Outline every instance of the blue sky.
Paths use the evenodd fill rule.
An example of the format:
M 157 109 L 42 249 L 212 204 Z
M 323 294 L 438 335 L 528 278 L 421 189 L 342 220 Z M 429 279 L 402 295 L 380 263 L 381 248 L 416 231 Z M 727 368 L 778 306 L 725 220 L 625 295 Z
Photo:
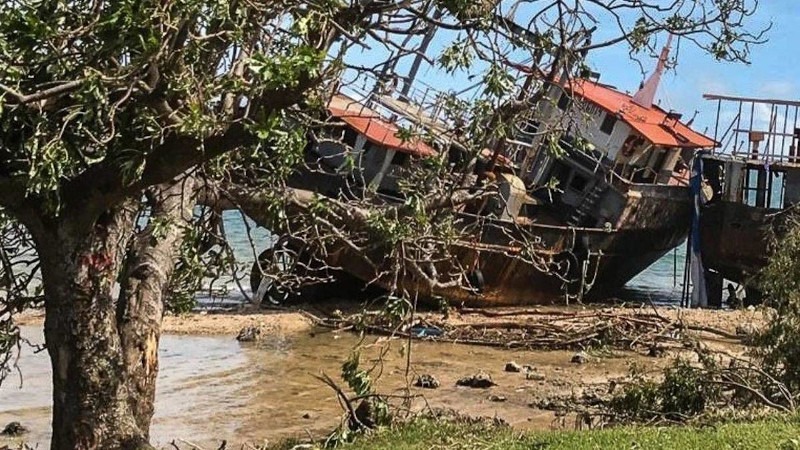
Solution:
M 757 16 L 752 19 L 754 29 L 772 23 L 772 28 L 767 35 L 768 42 L 751 48 L 750 65 L 718 62 L 687 42 L 681 43 L 676 67 L 665 74 L 658 95 L 662 107 L 674 109 L 683 113 L 685 118 L 690 118 L 696 110 L 700 111 L 694 126 L 697 130 L 703 132 L 706 126 L 712 134 L 716 113 L 716 104 L 702 99 L 703 93 L 710 93 L 762 98 L 774 98 L 796 100 L 800 99 L 800 11 L 800 0 L 768 0 L 761 3 Z M 613 61 L 625 59 L 626 53 L 623 46 L 598 52 L 592 56 L 592 65 L 603 72 L 602 80 L 618 87 L 636 88 L 642 77 L 634 63 L 629 71 Z
M 766 36 L 769 42 L 751 48 L 750 64 L 718 62 L 687 40 L 674 41 L 672 56 L 677 56 L 677 65 L 664 75 L 657 98 L 664 109 L 673 109 L 682 113 L 686 121 L 699 111 L 693 127 L 698 131 L 713 135 L 716 112 L 716 103 L 702 99 L 703 93 L 709 93 L 756 97 L 790 99 L 800 99 L 800 19 L 800 0 L 762 0 L 756 15 L 749 20 L 749 27 L 753 30 L 759 30 L 772 22 L 772 28 Z M 601 82 L 613 85 L 623 91 L 635 91 L 644 77 L 638 64 L 630 59 L 627 46 L 621 43 L 613 47 L 595 51 L 589 55 L 589 65 L 596 71 L 602 73 Z M 451 77 L 444 75 L 438 70 L 425 65 L 417 78 L 441 90 L 458 90 L 471 84 L 463 75 Z M 370 51 L 356 52 L 351 62 L 368 65 L 382 59 L 386 56 L 374 48 Z M 430 50 L 433 54 L 447 45 L 448 37 L 437 36 Z M 639 59 L 648 73 L 655 65 L 656 59 Z M 397 70 L 403 73 L 410 57 Z M 664 43 L 666 35 L 658 39 Z M 598 32 L 602 33 L 602 22 Z

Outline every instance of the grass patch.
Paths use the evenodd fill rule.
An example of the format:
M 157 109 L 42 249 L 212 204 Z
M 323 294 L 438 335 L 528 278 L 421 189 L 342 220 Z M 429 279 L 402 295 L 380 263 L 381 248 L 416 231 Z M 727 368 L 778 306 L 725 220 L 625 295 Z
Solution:
M 686 427 L 625 427 L 602 430 L 578 432 L 543 432 L 521 433 L 509 429 L 427 420 L 421 420 L 389 429 L 343 447 L 349 450 L 378 450 L 417 449 L 422 450 L 447 449 L 560 450 L 605 449 L 700 449 L 705 450 L 728 449 L 759 449 L 800 450 L 800 421 L 796 418 L 784 418 L 748 423 L 731 423 L 700 428 Z

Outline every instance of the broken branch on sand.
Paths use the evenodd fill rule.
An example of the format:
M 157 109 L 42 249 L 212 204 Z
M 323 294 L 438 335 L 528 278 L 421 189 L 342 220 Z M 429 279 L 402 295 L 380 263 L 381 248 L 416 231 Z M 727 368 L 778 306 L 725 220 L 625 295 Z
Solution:
M 507 348 L 566 350 L 607 347 L 629 350 L 644 349 L 651 352 L 671 347 L 684 347 L 690 332 L 709 334 L 738 342 L 742 341 L 742 336 L 709 326 L 687 324 L 682 320 L 641 312 L 616 312 L 608 310 L 584 311 L 579 312 L 528 310 L 499 312 L 476 309 L 461 309 L 462 319 L 467 315 L 491 317 L 517 316 L 517 321 L 467 320 L 462 323 L 451 323 L 430 319 L 409 324 L 394 324 L 381 315 L 371 314 L 359 314 L 341 318 L 317 319 L 317 323 L 327 327 L 339 329 L 344 327 L 386 336 L 422 339 L 432 341 Z M 525 316 L 525 320 L 519 320 L 519 316 Z

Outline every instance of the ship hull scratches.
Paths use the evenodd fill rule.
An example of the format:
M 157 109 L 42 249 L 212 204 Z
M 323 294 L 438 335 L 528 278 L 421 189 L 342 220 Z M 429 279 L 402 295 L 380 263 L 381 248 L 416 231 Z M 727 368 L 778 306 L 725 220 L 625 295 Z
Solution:
M 682 187 L 635 185 L 628 192 L 624 216 L 618 229 L 602 229 L 536 224 L 522 225 L 485 217 L 461 214 L 458 221 L 466 236 L 479 236 L 474 242 L 460 241 L 448 248 L 452 260 L 445 264 L 437 263 L 437 274 L 459 273 L 462 278 L 457 285 L 442 286 L 433 284 L 406 267 L 396 279 L 391 269 L 393 261 L 386 256 L 386 249 L 377 249 L 362 255 L 343 244 L 335 245 L 326 252 L 326 264 L 373 286 L 401 292 L 424 301 L 444 300 L 450 304 L 482 307 L 499 306 L 560 304 L 578 301 L 601 301 L 611 297 L 633 278 L 686 240 L 691 212 L 691 203 L 688 190 Z M 480 272 L 480 286 L 474 282 L 476 270 Z M 476 227 L 484 231 L 476 234 Z

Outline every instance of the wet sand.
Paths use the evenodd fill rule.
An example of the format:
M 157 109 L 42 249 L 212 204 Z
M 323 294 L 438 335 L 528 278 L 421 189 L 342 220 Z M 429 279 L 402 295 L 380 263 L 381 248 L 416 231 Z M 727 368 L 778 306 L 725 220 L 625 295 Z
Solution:
M 156 410 L 152 431 L 153 442 L 163 447 L 178 437 L 211 448 L 224 438 L 231 444 L 273 442 L 285 438 L 321 438 L 339 423 L 342 411 L 332 390 L 315 377 L 325 372 L 338 381 L 342 363 L 360 340 L 357 335 L 314 328 L 312 321 L 299 312 L 227 313 L 211 313 L 165 318 Z M 415 411 L 427 406 L 451 408 L 467 415 L 498 417 L 521 429 L 542 429 L 565 426 L 553 412 L 535 408 L 536 402 L 553 396 L 577 394 L 626 375 L 632 362 L 655 371 L 669 363 L 670 358 L 650 358 L 627 351 L 593 356 L 584 366 L 569 363 L 574 351 L 515 351 L 473 346 L 414 341 L 408 366 L 408 342 L 368 336 L 361 344 L 363 365 L 376 367 L 378 391 L 384 394 L 404 394 L 408 388 L 412 394 L 425 396 L 414 401 Z M 13 376 L 0 389 L 0 426 L 16 419 L 32 430 L 25 440 L 46 447 L 50 428 L 50 367 L 46 353 L 33 354 L 28 348 L 19 361 L 23 376 L 22 388 Z M 669 308 L 659 308 L 659 315 L 683 315 L 684 321 L 734 331 L 738 324 L 761 320 L 759 311 L 689 311 L 679 313 Z M 455 387 L 455 380 L 481 370 L 488 372 L 499 386 L 484 390 Z M 22 321 L 24 334 L 34 342 L 42 343 L 41 314 L 27 313 Z M 243 326 L 261 325 L 267 337 L 258 343 L 239 343 L 233 338 Z M 507 361 L 533 365 L 543 380 L 527 380 L 523 373 L 508 373 L 503 370 Z M 441 383 L 440 389 L 428 390 L 409 387 L 417 374 L 433 374 Z M 452 313 L 450 323 L 469 323 L 475 315 Z M 507 398 L 503 403 L 489 400 L 492 395 Z
M 474 310 L 466 309 L 461 312 L 454 310 L 444 322 L 450 325 L 471 325 L 477 323 L 485 324 L 505 322 L 511 322 L 524 323 L 537 320 L 548 314 L 570 313 L 587 314 L 594 312 L 616 315 L 623 315 L 634 316 L 638 314 L 659 316 L 673 322 L 680 321 L 687 325 L 713 328 L 732 334 L 736 333 L 737 327 L 744 325 L 762 326 L 765 317 L 762 309 L 746 310 L 681 309 L 674 307 L 644 305 L 635 307 L 607 306 L 598 305 L 596 306 L 579 306 L 567 307 L 551 306 L 539 307 L 495 308 L 483 310 Z M 441 313 L 422 313 L 421 317 L 441 320 Z
M 299 312 L 279 310 L 258 310 L 248 307 L 244 307 L 237 311 L 206 311 L 177 316 L 173 315 L 165 316 L 162 325 L 163 334 L 184 335 L 237 335 L 240 330 L 247 326 L 260 326 L 270 334 L 279 334 L 294 333 L 310 329 L 314 326 L 311 319 Z M 27 311 L 15 319 L 19 325 L 40 326 L 44 323 L 44 314 L 42 310 Z
M 164 317 L 162 328 L 163 334 L 188 335 L 236 335 L 245 326 L 260 326 L 269 334 L 290 334 L 309 330 L 315 326 L 311 316 L 305 313 L 305 309 L 317 316 L 331 315 L 338 310 L 347 314 L 361 311 L 361 305 L 351 302 L 331 302 L 312 305 L 302 305 L 296 309 L 260 310 L 246 305 L 234 311 L 204 311 L 178 316 L 168 315 Z M 653 306 L 643 305 L 638 307 L 602 306 L 586 306 L 578 305 L 567 307 L 555 306 L 494 308 L 485 310 L 499 316 L 489 317 L 476 313 L 460 313 L 458 309 L 452 309 L 445 322 L 452 325 L 461 325 L 479 322 L 483 323 L 517 321 L 523 322 L 529 320 L 538 313 L 603 311 L 614 314 L 657 314 L 674 321 L 681 320 L 687 324 L 710 327 L 734 333 L 738 326 L 748 324 L 758 326 L 765 320 L 762 309 L 746 310 L 717 310 L 683 309 L 665 306 Z M 19 325 L 42 326 L 45 317 L 41 310 L 26 312 L 15 319 Z M 418 317 L 443 320 L 441 312 L 418 312 Z

